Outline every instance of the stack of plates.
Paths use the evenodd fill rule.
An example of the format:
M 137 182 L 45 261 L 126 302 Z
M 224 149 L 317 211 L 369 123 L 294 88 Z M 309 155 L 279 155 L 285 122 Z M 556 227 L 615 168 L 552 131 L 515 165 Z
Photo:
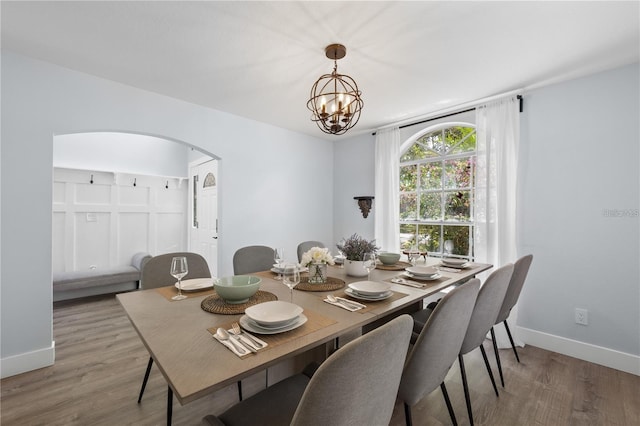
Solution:
M 285 265 L 278 266 L 278 264 L 273 264 L 273 266 L 270 271 L 278 274 L 280 274 L 284 273 Z M 308 271 L 308 268 L 304 268 L 299 265 L 297 265 L 298 268 L 300 272 L 304 272 Z
M 198 291 L 212 288 L 213 284 L 214 278 L 197 278 L 195 279 L 189 279 L 181 281 L 181 291 Z M 174 287 L 178 288 L 178 283 L 176 282 Z
M 271 301 L 249 307 L 245 311 L 245 315 L 240 318 L 240 325 L 247 330 L 253 332 L 263 334 L 274 334 L 292 330 L 302 325 L 307 321 L 307 317 L 302 314 L 303 309 L 297 305 L 283 301 Z
M 440 278 L 441 276 L 438 270 L 433 267 L 417 266 L 413 266 L 411 267 L 407 267 L 404 274 L 409 277 L 420 280 L 434 280 Z
M 345 293 L 357 299 L 372 301 L 384 300 L 392 295 L 393 293 L 390 289 L 390 285 L 386 283 L 370 281 L 361 281 L 349 284 L 347 290 L 346 288 Z
M 346 257 L 343 255 L 336 255 L 334 258 L 334 262 L 337 264 L 343 264 Z
M 449 258 L 442 258 L 441 261 L 443 266 L 457 268 L 465 268 L 469 266 L 470 264 L 467 259 Z

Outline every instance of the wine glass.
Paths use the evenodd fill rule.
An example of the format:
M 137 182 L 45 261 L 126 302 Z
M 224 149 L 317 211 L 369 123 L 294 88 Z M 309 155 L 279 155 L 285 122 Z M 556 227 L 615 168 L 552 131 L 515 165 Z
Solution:
M 447 255 L 451 255 L 454 249 L 454 242 L 451 240 L 446 240 L 444 243 L 445 254 Z
M 284 249 L 282 248 L 276 248 L 274 251 L 274 261 L 276 262 L 278 270 L 278 274 L 276 278 L 277 280 L 281 280 L 283 278 L 281 273 L 282 269 L 281 264 L 284 260 Z
M 171 269 L 170 274 L 178 280 L 178 294 L 172 297 L 172 300 L 182 300 L 188 297 L 182 294 L 181 285 L 181 281 L 184 276 L 188 274 L 188 270 L 187 259 L 183 256 L 178 257 L 172 257 Z
M 376 261 L 377 261 L 375 252 L 368 252 L 370 253 L 365 253 L 363 259 L 363 264 L 364 268 L 368 271 L 367 279 L 370 280 L 370 274 L 373 269 L 375 269 L 376 265 Z
M 416 261 L 420 258 L 420 253 L 417 246 L 413 245 L 409 250 L 408 254 L 407 254 L 409 262 L 414 266 L 416 265 Z
M 296 264 L 286 264 L 283 269 L 283 283 L 290 289 L 291 295 L 291 302 L 293 302 L 293 288 L 299 284 L 300 280 L 300 270 Z

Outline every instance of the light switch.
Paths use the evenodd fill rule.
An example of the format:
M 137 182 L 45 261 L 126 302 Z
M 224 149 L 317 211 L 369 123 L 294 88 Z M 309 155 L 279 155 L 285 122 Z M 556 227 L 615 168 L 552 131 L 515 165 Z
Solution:
M 97 217 L 96 213 L 86 213 L 86 221 L 89 222 L 97 222 Z

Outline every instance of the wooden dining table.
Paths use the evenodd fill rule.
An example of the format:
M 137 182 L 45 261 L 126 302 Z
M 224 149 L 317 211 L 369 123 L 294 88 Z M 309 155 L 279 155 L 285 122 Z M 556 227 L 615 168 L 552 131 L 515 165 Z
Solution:
M 188 299 L 173 301 L 168 296 L 173 288 L 151 289 L 119 294 L 117 298 L 145 346 L 168 384 L 167 424 L 171 424 L 173 396 L 184 405 L 270 367 L 269 380 L 274 383 L 289 375 L 300 371 L 307 360 L 327 357 L 337 338 L 357 330 L 367 331 L 401 314 L 421 309 L 424 298 L 461 283 L 492 267 L 488 264 L 473 263 L 468 267 L 457 272 L 441 271 L 441 279 L 425 282 L 425 288 L 416 288 L 390 282 L 392 278 L 400 276 L 404 271 L 375 269 L 371 272 L 370 280 L 390 283 L 393 296 L 383 301 L 362 301 L 368 308 L 352 312 L 322 301 L 329 294 L 344 294 L 345 288 L 332 291 L 305 291 L 293 289 L 293 302 L 303 308 L 309 321 L 297 329 L 276 335 L 255 335 L 268 343 L 268 347 L 250 355 L 240 358 L 213 337 L 214 330 L 220 326 L 227 328 L 234 322 L 238 322 L 242 314 L 227 315 L 208 312 L 200 306 L 213 290 L 190 293 Z M 270 271 L 253 273 L 262 279 L 260 290 L 276 296 L 278 300 L 290 301 L 290 290 Z M 328 276 L 348 284 L 368 278 L 347 276 L 344 268 L 336 265 L 328 267 Z M 427 258 L 426 263 L 440 263 L 437 259 Z

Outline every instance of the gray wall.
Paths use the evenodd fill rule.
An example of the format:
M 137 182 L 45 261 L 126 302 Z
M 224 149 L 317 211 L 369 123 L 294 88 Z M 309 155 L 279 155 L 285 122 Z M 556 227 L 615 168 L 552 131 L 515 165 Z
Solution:
M 640 355 L 640 323 L 639 220 L 638 216 L 640 183 L 639 166 L 639 67 L 629 66 L 539 89 L 526 94 L 521 129 L 521 158 L 519 190 L 519 248 L 522 253 L 535 253 L 530 277 L 523 291 L 519 314 L 519 325 L 530 329 L 635 355 Z M 589 325 L 585 327 L 574 323 L 574 311 L 576 307 L 589 309 Z M 604 210 L 635 210 L 635 216 L 607 217 Z
M 330 142 L 162 96 L 20 56 L 2 50 L 1 236 L 1 354 L 2 376 L 51 363 L 53 355 L 51 265 L 53 135 L 95 131 L 118 131 L 145 134 L 180 141 L 220 157 L 220 232 L 219 263 L 221 275 L 232 274 L 232 256 L 236 249 L 248 244 L 261 244 L 284 247 L 293 261 L 298 241 L 333 234 L 333 146 Z M 304 176 L 325 176 L 310 183 Z

